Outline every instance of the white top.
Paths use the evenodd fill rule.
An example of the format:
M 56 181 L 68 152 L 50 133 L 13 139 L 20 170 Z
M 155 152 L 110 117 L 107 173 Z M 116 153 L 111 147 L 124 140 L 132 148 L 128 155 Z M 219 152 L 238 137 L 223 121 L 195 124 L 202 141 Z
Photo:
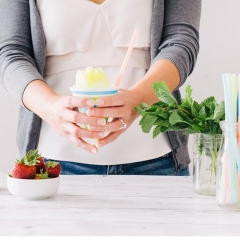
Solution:
M 75 83 L 76 73 L 78 69 L 84 69 L 89 66 L 102 68 L 113 84 L 116 80 L 128 47 L 135 29 L 139 28 L 139 34 L 125 72 L 119 87 L 127 89 L 139 81 L 145 74 L 150 65 L 150 29 L 152 13 L 153 0 L 141 0 L 141 5 L 138 0 L 106 0 L 103 4 L 99 5 L 87 0 L 37 0 L 37 5 L 42 21 L 46 39 L 46 51 L 47 57 L 46 61 L 45 78 L 49 86 L 59 94 L 70 94 L 69 87 Z M 106 165 L 119 164 L 142 161 L 159 157 L 171 151 L 170 145 L 166 138 L 165 134 L 161 134 L 153 140 L 152 136 L 152 132 L 148 134 L 143 133 L 139 124 L 140 116 L 119 138 L 112 143 L 99 149 L 98 153 L 94 155 L 76 146 L 67 139 L 59 135 L 43 120 L 38 147 L 44 157 L 52 159 L 86 163 L 91 164 Z

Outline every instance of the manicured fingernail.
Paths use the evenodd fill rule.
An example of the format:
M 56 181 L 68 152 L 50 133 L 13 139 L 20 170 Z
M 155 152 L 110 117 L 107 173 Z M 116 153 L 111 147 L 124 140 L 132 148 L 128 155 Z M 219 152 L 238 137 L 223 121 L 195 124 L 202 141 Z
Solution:
M 99 138 L 103 138 L 104 136 L 104 132 L 99 132 L 98 135 Z
M 94 148 L 95 149 L 91 149 L 91 152 L 94 154 L 98 153 L 96 152 L 98 151 Z
M 102 146 L 101 143 L 97 142 L 96 145 L 97 148 L 100 148 Z
M 99 119 L 98 118 L 97 122 L 99 125 L 104 126 L 106 124 L 106 120 L 103 118 Z
M 105 100 L 100 99 L 96 100 L 96 105 L 99 106 L 103 106 L 104 105 L 104 101 Z
M 91 109 L 88 109 L 87 114 L 89 116 L 91 116 L 95 114 L 95 110 Z
M 96 126 L 88 126 L 88 129 L 91 130 L 95 130 L 96 128 Z
M 94 105 L 94 101 L 92 100 L 87 100 L 86 103 L 86 105 L 91 107 L 92 106 Z

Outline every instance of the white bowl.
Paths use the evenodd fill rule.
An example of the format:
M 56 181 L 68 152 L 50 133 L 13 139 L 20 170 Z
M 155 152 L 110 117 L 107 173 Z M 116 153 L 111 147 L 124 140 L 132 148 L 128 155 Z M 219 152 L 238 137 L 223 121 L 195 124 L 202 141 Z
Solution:
M 60 177 L 48 179 L 20 179 L 7 176 L 7 186 L 10 193 L 20 198 L 31 200 L 35 200 L 44 199 L 51 197 L 58 191 L 60 181 Z

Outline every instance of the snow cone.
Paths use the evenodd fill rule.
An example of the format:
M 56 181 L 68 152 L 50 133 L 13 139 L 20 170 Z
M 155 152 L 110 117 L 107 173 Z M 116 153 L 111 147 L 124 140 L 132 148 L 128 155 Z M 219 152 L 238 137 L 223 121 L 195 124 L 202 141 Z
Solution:
M 118 88 L 111 87 L 111 83 L 109 79 L 104 72 L 102 68 L 98 68 L 88 67 L 84 70 L 78 70 L 76 74 L 76 80 L 75 84 L 71 87 L 70 86 L 70 90 L 73 96 L 88 97 L 89 97 L 96 101 L 99 97 L 114 95 L 118 93 Z M 89 108 L 78 107 L 80 108 L 78 108 L 81 113 L 86 113 L 88 109 Z M 91 144 L 95 145 L 97 139 L 91 139 L 90 142 Z M 89 126 L 85 126 L 86 128 Z M 106 119 L 108 119 L 107 116 Z
M 78 70 L 76 76 L 76 80 L 75 84 L 71 87 L 70 88 L 70 92 L 71 90 L 73 96 L 90 97 L 95 100 L 99 98 L 99 97 L 106 96 L 114 95 L 118 93 L 118 88 L 113 88 L 109 79 L 105 74 L 102 68 L 97 68 L 87 67 L 86 70 Z M 87 109 L 88 108 L 79 108 L 79 112 L 86 113 Z

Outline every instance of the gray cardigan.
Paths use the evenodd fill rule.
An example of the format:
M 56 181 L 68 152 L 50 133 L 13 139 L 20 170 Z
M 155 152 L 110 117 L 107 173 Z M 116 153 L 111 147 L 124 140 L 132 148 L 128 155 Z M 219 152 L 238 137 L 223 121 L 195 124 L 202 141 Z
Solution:
M 45 38 L 39 14 L 36 5 L 35 0 L 0 0 L 0 81 L 8 92 L 20 102 L 20 107 L 17 137 L 17 142 L 21 157 L 28 151 L 37 147 L 41 125 L 41 120 L 37 115 L 25 108 L 22 102 L 22 95 L 27 85 L 32 81 L 36 79 L 40 79 L 44 81 L 43 75 L 45 64 Z M 151 31 L 151 63 L 160 59 L 167 59 L 174 63 L 179 71 L 181 80 L 178 88 L 184 83 L 186 79 L 193 70 L 195 65 L 199 49 L 199 26 L 201 10 L 201 0 L 154 0 L 153 13 Z M 180 170 L 186 167 L 190 161 L 187 145 L 188 141 L 188 136 L 184 135 L 182 131 L 176 132 L 168 132 L 167 135 L 172 148 L 176 169 Z M 180 93 L 178 89 L 174 90 L 174 95 L 180 102 Z

